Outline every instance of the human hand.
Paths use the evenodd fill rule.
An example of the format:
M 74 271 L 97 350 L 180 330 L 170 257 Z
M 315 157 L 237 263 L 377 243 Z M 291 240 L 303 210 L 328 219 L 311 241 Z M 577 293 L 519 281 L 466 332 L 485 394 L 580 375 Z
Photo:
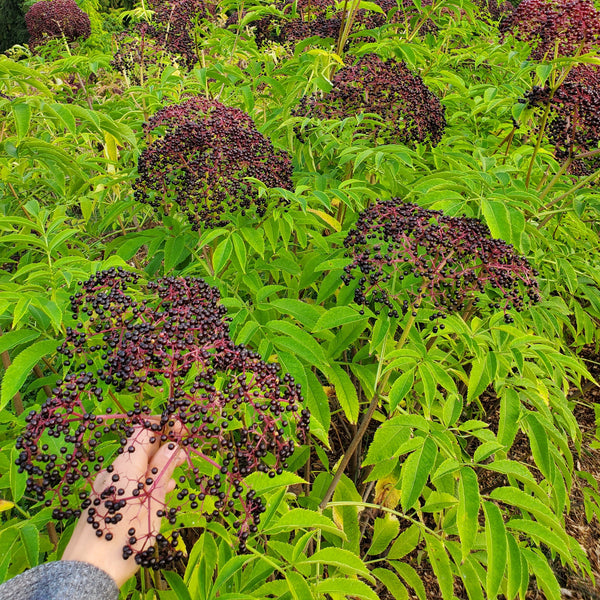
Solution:
M 124 560 L 133 552 L 125 549 L 129 547 L 136 552 L 150 548 L 160 530 L 162 512 L 166 494 L 176 486 L 172 476 L 174 469 L 185 461 L 185 454 L 176 443 L 168 442 L 161 445 L 155 433 L 138 426 L 125 447 L 125 451 L 116 458 L 111 466 L 98 474 L 93 483 L 93 492 L 90 497 L 91 507 L 83 511 L 61 560 L 73 560 L 86 562 L 98 567 L 110 575 L 120 588 L 139 568 L 139 564 L 133 559 Z M 106 504 L 109 498 L 121 503 L 121 508 L 111 515 Z M 113 487 L 112 493 L 102 493 Z

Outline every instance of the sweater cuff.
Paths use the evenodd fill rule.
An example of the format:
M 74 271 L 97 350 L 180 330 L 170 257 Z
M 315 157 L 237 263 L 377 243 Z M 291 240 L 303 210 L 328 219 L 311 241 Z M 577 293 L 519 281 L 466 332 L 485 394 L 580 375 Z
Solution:
M 101 569 L 86 562 L 74 561 L 57 561 L 43 564 L 31 569 L 0 585 L 0 600 L 118 600 L 119 590 L 117 585 L 110 575 Z

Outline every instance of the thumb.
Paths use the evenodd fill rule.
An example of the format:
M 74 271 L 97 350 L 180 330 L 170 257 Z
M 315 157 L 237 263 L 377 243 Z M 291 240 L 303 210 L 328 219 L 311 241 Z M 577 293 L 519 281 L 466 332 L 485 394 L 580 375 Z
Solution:
M 148 467 L 147 477 L 153 478 L 155 486 L 153 496 L 160 501 L 164 501 L 166 494 L 174 489 L 175 483 L 172 479 L 173 471 L 179 466 L 185 462 L 186 453 L 180 446 L 173 442 L 169 442 L 161 446 L 154 455 L 151 460 Z

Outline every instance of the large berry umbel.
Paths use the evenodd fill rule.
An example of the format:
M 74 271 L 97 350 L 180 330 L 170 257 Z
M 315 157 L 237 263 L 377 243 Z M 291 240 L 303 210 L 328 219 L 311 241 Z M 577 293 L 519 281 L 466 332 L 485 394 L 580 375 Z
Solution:
M 412 73 L 404 63 L 389 59 L 385 60 L 374 54 L 366 54 L 356 64 L 340 69 L 333 78 L 333 88 L 330 92 L 302 98 L 300 104 L 294 111 L 295 116 L 315 117 L 319 119 L 342 119 L 359 114 L 373 114 L 380 117 L 376 124 L 360 125 L 359 132 L 373 136 L 378 143 L 399 143 L 429 142 L 434 145 L 440 141 L 446 124 L 445 111 L 439 100 L 427 87 L 419 76 Z
M 501 35 L 513 34 L 518 40 L 532 43 L 532 59 L 537 60 L 551 60 L 556 56 L 572 56 L 597 49 L 600 44 L 600 13 L 596 9 L 592 0 L 523 0 L 500 24 Z
M 33 4 L 25 16 L 25 20 L 30 37 L 29 43 L 32 48 L 44 43 L 46 39 L 64 37 L 68 42 L 72 42 L 80 38 L 85 39 L 91 35 L 91 28 L 89 16 L 79 8 L 74 0 L 43 0 Z
M 266 204 L 247 177 L 259 179 L 268 187 L 292 188 L 292 165 L 287 153 L 274 149 L 272 143 L 257 130 L 251 118 L 242 111 L 202 97 L 195 97 L 181 104 L 170 106 L 158 111 L 145 126 L 147 134 L 160 127 L 165 132 L 143 151 L 138 162 L 138 178 L 134 185 L 136 199 L 168 212 L 173 204 L 186 215 L 194 229 L 218 226 L 228 223 L 228 213 L 252 210 L 261 217 L 266 212 Z
M 574 67 L 552 96 L 549 88 L 535 88 L 526 95 L 526 100 L 533 106 L 537 107 L 541 116 L 548 104 L 550 105 L 546 129 L 549 140 L 555 147 L 555 155 L 560 161 L 572 160 L 569 169 L 575 175 L 589 175 L 600 167 L 600 153 L 588 157 L 574 158 L 600 149 L 600 66 L 583 64 Z
M 27 428 L 17 443 L 19 469 L 27 473 L 26 494 L 54 508 L 53 518 L 62 519 L 86 515 L 99 536 L 111 541 L 110 525 L 117 522 L 128 501 L 141 498 L 174 526 L 185 508 L 209 520 L 218 519 L 236 530 L 242 551 L 249 535 L 256 532 L 264 506 L 245 482 L 245 477 L 254 472 L 281 473 L 294 449 L 294 439 L 305 441 L 310 417 L 301 406 L 300 388 L 290 375 L 279 376 L 279 364 L 268 364 L 246 347 L 234 345 L 229 337 L 224 308 L 219 303 L 219 292 L 198 278 L 167 278 L 143 284 L 136 274 L 114 268 L 92 276 L 70 300 L 76 326 L 67 329 L 67 338 L 58 350 L 64 357 L 65 374 L 40 408 L 27 416 Z M 162 443 L 177 443 L 186 455 L 179 477 L 179 488 L 166 503 L 159 503 L 152 494 L 162 474 L 140 481 L 130 496 L 123 488 L 128 487 L 116 474 L 99 496 L 91 493 L 91 480 L 108 464 L 115 453 L 136 451 L 127 439 L 144 428 Z M 138 529 L 123 549 L 124 559 L 134 554 L 140 564 L 161 569 L 179 555 L 175 549 L 178 534 L 157 537 L 157 548 L 149 544 L 150 532 Z
M 191 68 L 198 60 L 198 54 L 194 34 L 194 29 L 198 20 L 209 17 L 209 12 L 205 0 L 152 0 L 148 3 L 154 12 L 151 23 L 143 25 L 144 30 L 153 37 L 170 53 L 181 56 L 185 61 L 186 67 Z
M 539 298 L 535 272 L 524 257 L 520 256 L 510 244 L 490 237 L 489 228 L 476 219 L 465 217 L 450 217 L 440 211 L 428 210 L 396 198 L 386 201 L 380 201 L 361 213 L 357 222 L 346 238 L 344 244 L 352 261 L 345 269 L 343 280 L 349 286 L 352 279 L 358 279 L 354 297 L 358 305 L 380 305 L 388 309 L 390 316 L 397 317 L 423 305 L 434 309 L 431 320 L 476 304 L 484 294 L 488 299 L 490 309 L 503 309 L 507 322 L 512 322 L 509 309 L 522 310 L 526 300 L 537 302 Z

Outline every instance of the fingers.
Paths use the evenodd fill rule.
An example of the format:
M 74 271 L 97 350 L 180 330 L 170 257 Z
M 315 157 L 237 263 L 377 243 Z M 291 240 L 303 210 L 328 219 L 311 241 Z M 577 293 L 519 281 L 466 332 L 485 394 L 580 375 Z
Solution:
M 141 426 L 136 426 L 132 435 L 127 439 L 127 443 L 123 448 L 123 453 L 119 455 L 113 462 L 113 466 L 115 471 L 135 478 L 141 476 L 146 472 L 149 462 L 159 448 L 160 442 L 159 443 L 160 435 L 152 431 Z
M 178 445 L 173 442 L 168 442 L 160 447 L 156 453 L 152 458 L 148 467 L 148 476 L 154 478 L 155 486 L 153 496 L 160 501 L 164 501 L 166 494 L 174 489 L 175 483 L 172 478 L 173 473 L 176 467 L 181 465 L 185 460 L 185 453 Z M 157 470 L 155 474 L 151 473 L 155 469 Z

